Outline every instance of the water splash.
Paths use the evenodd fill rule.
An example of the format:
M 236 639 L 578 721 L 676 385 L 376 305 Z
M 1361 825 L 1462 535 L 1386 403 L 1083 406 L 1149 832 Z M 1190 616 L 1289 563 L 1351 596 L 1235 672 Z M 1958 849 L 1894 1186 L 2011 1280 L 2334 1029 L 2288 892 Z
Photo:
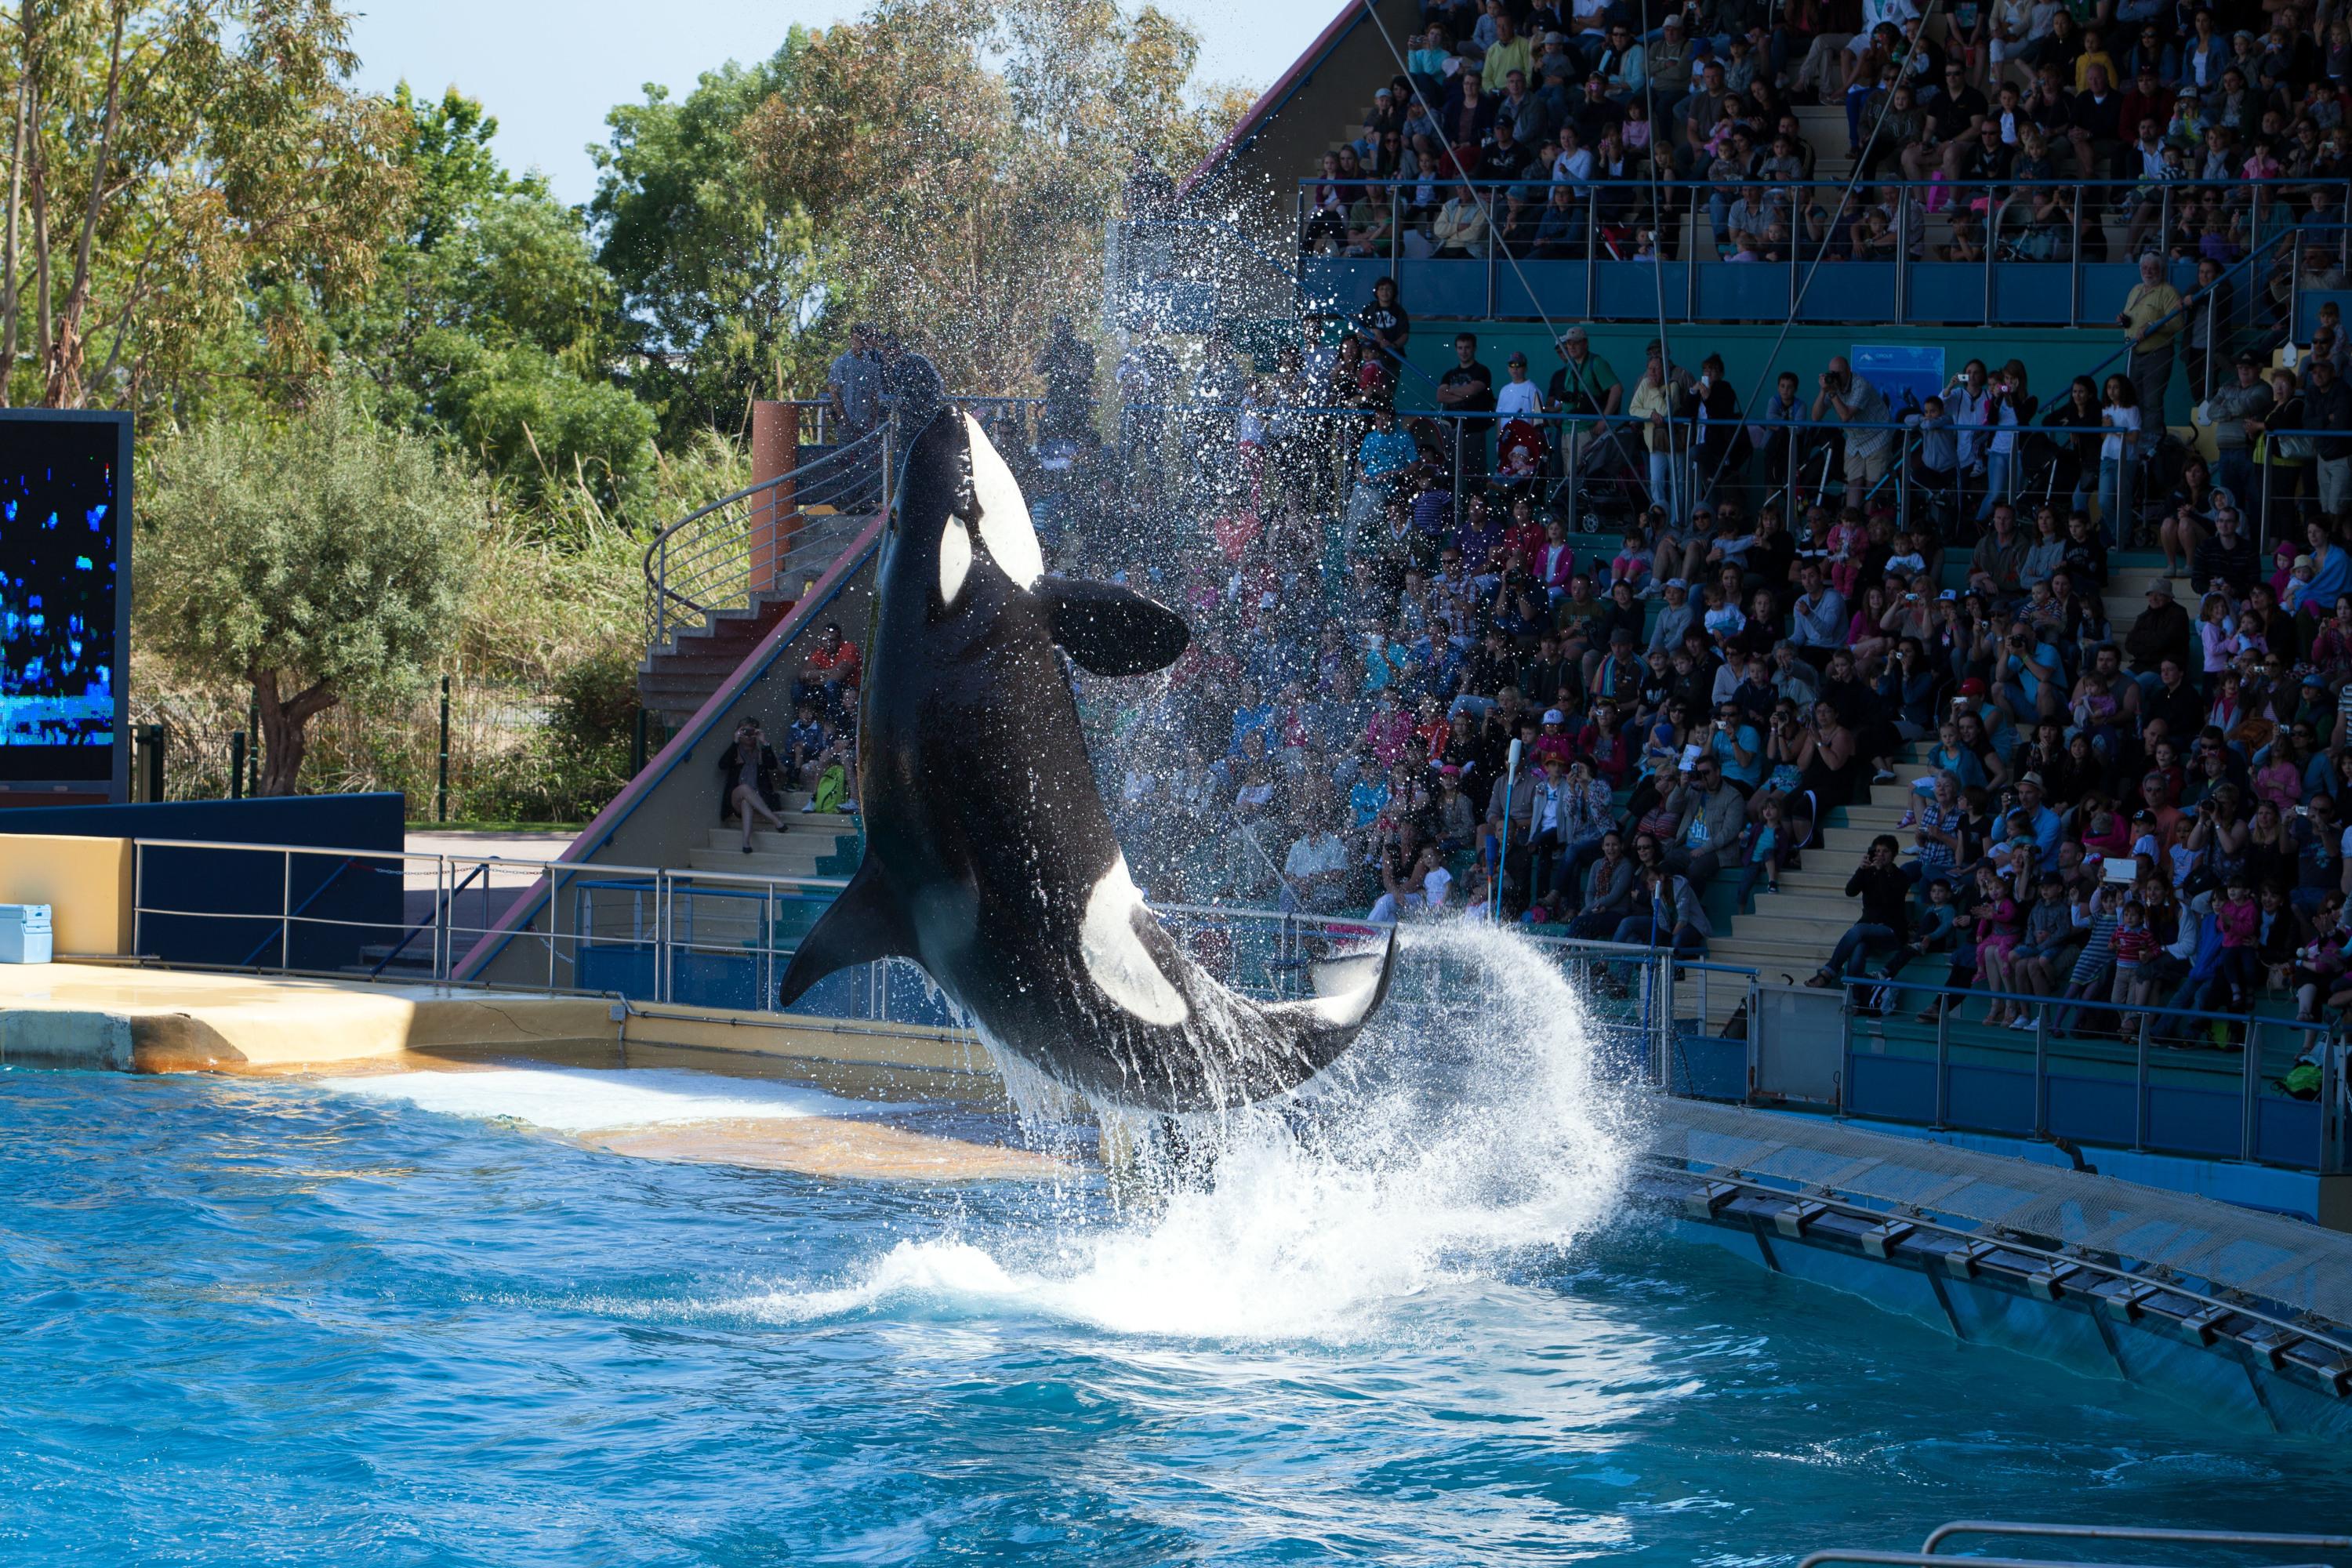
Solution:
M 1586 1015 L 1572 988 L 1537 949 L 1509 933 L 1460 923 L 1412 932 L 1393 998 L 1339 1065 L 1294 1097 L 1181 1121 L 1181 1158 L 1156 1119 L 1106 1115 L 1106 1151 L 1134 1150 L 1123 1202 L 1080 1204 L 1066 1194 L 1041 1202 L 1034 1226 L 900 1241 L 838 1280 L 763 1295 L 739 1305 L 784 1322 L 861 1313 L 959 1317 L 1043 1314 L 1117 1333 L 1197 1338 L 1359 1341 L 1390 1328 L 1399 1308 L 1439 1284 L 1509 1283 L 1554 1265 L 1612 1214 L 1631 1141 L 1630 1100 L 1597 1079 Z M 1016 1068 L 1007 1081 L 1028 1127 L 1068 1127 L 1067 1098 Z

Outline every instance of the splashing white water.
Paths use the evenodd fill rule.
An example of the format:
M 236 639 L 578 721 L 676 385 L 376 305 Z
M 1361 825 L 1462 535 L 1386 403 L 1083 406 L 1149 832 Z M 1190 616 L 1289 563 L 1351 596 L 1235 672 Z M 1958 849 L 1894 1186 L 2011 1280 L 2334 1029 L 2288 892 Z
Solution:
M 1611 1213 L 1626 1149 L 1626 1101 L 1595 1080 L 1586 1012 L 1572 990 L 1538 949 L 1508 933 L 1459 924 L 1412 932 L 1390 1001 L 1343 1061 L 1296 1098 L 1186 1122 L 1185 1142 L 1214 1158 L 1205 1183 L 1175 1180 L 1149 1124 L 1129 1126 L 1157 1198 L 1120 1223 L 1076 1225 L 1060 1212 L 1036 1228 L 900 1242 L 838 1282 L 755 1297 L 737 1306 L 786 1322 L 869 1311 L 1043 1314 L 1127 1334 L 1219 1338 L 1356 1340 L 1380 1331 L 1396 1308 L 1438 1285 L 1496 1281 L 1564 1252 Z M 1055 1099 L 1024 1119 L 1034 1125 L 1055 1121 L 1064 1106 Z M 1028 1075 L 1010 1076 L 1016 1099 L 1028 1095 Z

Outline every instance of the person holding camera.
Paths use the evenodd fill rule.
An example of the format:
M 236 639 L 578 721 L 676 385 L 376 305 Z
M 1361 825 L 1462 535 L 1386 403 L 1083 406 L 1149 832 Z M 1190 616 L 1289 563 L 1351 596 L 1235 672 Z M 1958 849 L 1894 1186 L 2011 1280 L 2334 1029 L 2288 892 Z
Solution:
M 1851 876 L 1845 889 L 1846 896 L 1862 900 L 1862 918 L 1841 937 L 1829 958 L 1805 984 L 1811 988 L 1828 988 L 1859 977 L 1858 962 L 1871 952 L 1899 949 L 1907 942 L 1910 926 L 1910 882 L 1898 865 L 1899 843 L 1892 834 L 1881 834 L 1874 838 L 1861 866 Z
M 741 824 L 741 853 L 752 854 L 755 818 L 761 819 L 778 831 L 785 826 L 780 813 L 782 764 L 756 719 L 747 718 L 738 724 L 732 743 L 719 755 L 718 769 L 721 781 L 721 820 L 734 814 Z
M 1859 506 L 1886 480 L 1892 470 L 1895 446 L 1886 398 L 1868 379 L 1855 374 L 1844 356 L 1833 356 L 1818 379 L 1818 392 L 1811 413 L 1818 423 L 1848 425 L 1845 439 L 1845 504 Z

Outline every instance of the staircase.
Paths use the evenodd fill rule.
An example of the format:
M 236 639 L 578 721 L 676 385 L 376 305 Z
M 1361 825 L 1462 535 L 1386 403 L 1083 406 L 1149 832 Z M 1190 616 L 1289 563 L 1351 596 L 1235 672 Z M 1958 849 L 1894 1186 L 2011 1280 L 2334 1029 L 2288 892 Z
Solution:
M 784 797 L 782 831 L 755 830 L 751 854 L 743 853 L 740 827 L 714 825 L 704 845 L 688 851 L 688 868 L 695 871 L 784 879 L 845 879 L 856 870 L 862 853 L 862 827 L 854 814 L 809 812 L 806 792 L 789 792 Z M 760 948 L 762 924 L 772 918 L 772 948 L 781 954 L 793 952 L 835 896 L 835 888 L 778 889 L 772 899 L 762 889 L 681 881 L 677 884 L 680 936 L 699 951 Z
M 639 668 L 639 701 L 675 731 L 694 716 L 837 559 L 884 500 L 891 438 L 886 428 L 719 500 L 664 530 L 648 546 L 644 561 L 646 654 Z
M 1757 892 L 1753 912 L 1736 915 L 1709 943 L 1706 962 L 1756 969 L 1767 984 L 1803 981 L 1822 965 L 1859 912 L 1858 901 L 1846 897 L 1844 888 L 1875 836 L 1891 832 L 1908 848 L 1911 835 L 1897 825 L 1912 804 L 1911 783 L 1922 773 L 1931 742 L 1908 744 L 1900 755 L 1895 781 L 1872 785 L 1867 802 L 1828 811 L 1801 868 L 1782 872 L 1778 894 Z M 2120 644 L 2143 607 L 2147 586 L 2161 574 L 2161 557 L 2151 552 L 2116 552 L 2111 558 L 2111 579 L 2103 600 L 2114 639 Z M 1710 1022 L 1719 1024 L 1745 997 L 1726 985 L 1708 992 Z M 1906 982 L 1927 979 L 1925 963 L 1904 972 Z M 1965 557 L 1946 570 L 1965 574 Z

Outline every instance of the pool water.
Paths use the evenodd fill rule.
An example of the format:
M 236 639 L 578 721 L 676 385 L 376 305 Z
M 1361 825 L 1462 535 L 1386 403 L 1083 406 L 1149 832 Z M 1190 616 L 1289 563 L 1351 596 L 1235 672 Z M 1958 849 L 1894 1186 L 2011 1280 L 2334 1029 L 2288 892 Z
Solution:
M 1772 1564 L 1829 1544 L 1912 1545 L 1940 1520 L 1974 1515 L 2275 1528 L 2352 1521 L 2352 1473 L 2323 1444 L 2217 1428 L 2168 1400 L 1979 1348 L 1617 1217 L 1626 1112 L 1582 1080 L 1571 1026 L 1488 1019 L 1477 1061 L 1443 1075 L 1453 1100 L 1433 1113 L 1431 1076 L 1373 1051 L 1344 1117 L 1262 1118 L 1237 1128 L 1212 1177 L 1147 1197 L 1093 1174 L 1054 1184 L 906 1185 L 630 1160 L 578 1147 L 552 1131 L 700 1095 L 730 1115 L 823 1113 L 823 1097 L 682 1075 L 473 1085 L 435 1075 L 349 1083 L 0 1073 L 0 1559 L 247 1563 L 1514 1563 Z

